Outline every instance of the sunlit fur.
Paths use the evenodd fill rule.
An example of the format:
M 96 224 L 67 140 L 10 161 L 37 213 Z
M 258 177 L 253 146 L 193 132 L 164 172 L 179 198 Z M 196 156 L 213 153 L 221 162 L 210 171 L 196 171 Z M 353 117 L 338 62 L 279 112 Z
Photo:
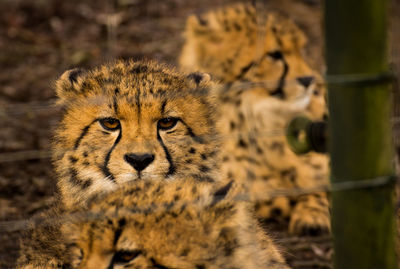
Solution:
M 81 269 L 134 268 L 173 268 L 177 269 L 214 268 L 259 268 L 280 269 L 287 268 L 282 258 L 270 239 L 259 228 L 246 202 L 236 201 L 226 198 L 229 185 L 218 188 L 209 183 L 200 183 L 196 180 L 188 179 L 184 180 L 147 182 L 142 181 L 124 185 L 120 190 L 91 201 L 85 207 L 73 212 L 73 221 L 62 226 L 69 245 L 79 248 L 81 252 L 76 251 L 76 255 L 72 255 L 70 263 Z M 121 253 L 131 258 L 123 262 L 117 260 Z
M 149 62 L 120 61 L 104 65 L 91 71 L 84 71 L 77 69 L 66 71 L 56 83 L 57 94 L 61 104 L 65 106 L 65 114 L 55 134 L 53 158 L 58 178 L 58 185 L 64 203 L 69 206 L 87 199 L 92 195 L 99 192 L 114 190 L 121 184 L 134 180 L 171 179 L 185 175 L 195 177 L 200 181 L 209 181 L 216 168 L 215 158 L 218 147 L 218 138 L 215 131 L 213 98 L 209 93 L 210 82 L 208 76 L 200 74 L 184 75 L 162 65 Z M 151 154 L 155 159 L 141 171 L 134 168 L 126 159 L 125 154 Z M 158 129 L 158 120 L 171 117 L 179 119 L 174 127 L 168 130 Z M 121 126 L 115 130 L 106 130 L 101 123 L 101 119 L 110 118 L 119 120 Z
M 32 221 L 32 227 L 23 238 L 17 268 L 32 269 L 68 268 L 72 269 L 131 268 L 255 268 L 283 269 L 287 268 L 277 248 L 259 226 L 244 196 L 237 197 L 233 191 L 236 182 L 223 183 L 220 178 L 218 149 L 220 143 L 214 125 L 217 110 L 214 106 L 215 101 L 209 88 L 213 86 L 207 75 L 198 73 L 183 75 L 156 63 L 128 62 L 123 61 L 105 65 L 92 71 L 69 70 L 57 82 L 57 93 L 66 110 L 65 115 L 56 133 L 53 155 L 62 201 L 47 213 L 43 213 L 41 221 Z M 154 160 L 139 173 L 124 157 L 126 153 L 148 153 L 154 154 Z M 180 118 L 175 126 L 167 130 L 160 130 L 157 123 L 162 118 Z M 121 253 L 136 254 L 125 262 L 118 258 Z M 118 119 L 121 127 L 112 120 L 110 124 L 104 124 L 103 119 Z
M 21 255 L 17 262 L 17 269 L 54 269 L 58 268 L 79 269 L 116 269 L 123 268 L 148 269 L 152 268 L 195 269 L 232 269 L 237 268 L 256 269 L 260 268 L 271 269 L 288 269 L 277 247 L 268 235 L 261 229 L 247 200 L 232 193 L 234 182 L 228 184 L 201 182 L 193 178 L 188 177 L 172 180 L 148 180 L 132 181 L 122 185 L 116 191 L 95 195 L 83 202 L 67 209 L 60 204 L 49 212 L 44 213 L 37 220 L 32 222 L 33 231 L 28 231 L 21 249 Z
M 217 124 L 223 136 L 222 157 L 222 171 L 226 180 L 235 180 L 241 182 L 244 189 L 239 191 L 249 191 L 256 202 L 257 215 L 264 219 L 290 218 L 289 231 L 296 234 L 326 232 L 330 230 L 328 202 L 325 193 L 320 193 L 295 197 L 280 197 L 270 200 L 268 196 L 273 190 L 315 187 L 328 184 L 328 159 L 325 155 L 312 153 L 302 156 L 295 155 L 289 147 L 285 139 L 285 129 L 289 121 L 296 116 L 304 115 L 314 120 L 321 120 L 326 113 L 325 90 L 319 75 L 311 69 L 303 57 L 302 50 L 307 41 L 304 33 L 290 20 L 274 13 L 268 13 L 260 6 L 237 4 L 196 16 L 190 16 L 187 21 L 185 33 L 186 38 L 179 61 L 183 70 L 208 72 L 224 85 L 218 89 L 219 106 L 223 112 Z

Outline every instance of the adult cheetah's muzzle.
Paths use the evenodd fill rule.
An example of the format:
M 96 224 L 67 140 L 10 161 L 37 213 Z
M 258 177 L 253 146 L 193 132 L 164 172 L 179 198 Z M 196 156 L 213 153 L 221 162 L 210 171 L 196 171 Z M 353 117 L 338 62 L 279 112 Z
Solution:
M 306 88 L 308 88 L 314 80 L 315 80 L 313 76 L 300 76 L 302 77 L 298 77 L 297 80 L 300 84 Z

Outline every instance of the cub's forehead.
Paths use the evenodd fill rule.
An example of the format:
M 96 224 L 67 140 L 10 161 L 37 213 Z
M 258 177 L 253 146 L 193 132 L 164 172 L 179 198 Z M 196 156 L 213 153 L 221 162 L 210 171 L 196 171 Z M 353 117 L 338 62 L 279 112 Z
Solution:
M 106 64 L 89 71 L 78 69 L 67 70 L 56 82 L 56 91 L 60 101 L 69 101 L 78 98 L 84 98 L 97 96 L 101 95 L 106 97 L 115 95 L 143 97 L 151 95 L 155 97 L 169 95 L 173 93 L 181 95 L 193 91 L 200 86 L 201 88 L 208 87 L 209 76 L 201 74 L 189 75 L 178 73 L 173 69 L 161 64 L 150 62 L 118 61 L 110 64 Z
M 93 92 L 109 95 L 113 95 L 118 94 L 124 96 L 136 96 L 139 94 L 142 96 L 150 95 L 161 96 L 169 95 L 172 91 L 185 91 L 190 90 L 190 82 L 186 76 L 178 73 L 171 69 L 159 64 L 138 62 L 123 62 L 121 61 L 114 64 L 104 65 L 99 68 L 95 69 L 84 76 L 81 82 L 82 91 L 95 91 Z

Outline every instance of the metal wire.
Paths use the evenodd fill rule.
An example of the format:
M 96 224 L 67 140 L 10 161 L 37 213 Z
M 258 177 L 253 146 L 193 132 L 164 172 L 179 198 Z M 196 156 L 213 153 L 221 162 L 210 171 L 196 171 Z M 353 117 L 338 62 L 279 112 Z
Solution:
M 310 194 L 317 192 L 332 192 L 379 187 L 393 182 L 393 177 L 378 177 L 372 179 L 341 182 L 330 185 L 322 185 L 311 188 L 303 188 L 272 190 L 265 193 L 265 200 L 281 196 L 296 196 Z M 48 101 L 32 103 L 7 105 L 0 107 L 0 117 L 17 116 L 23 115 L 29 113 L 37 113 L 48 112 L 58 110 L 60 106 L 55 105 L 55 100 L 48 100 Z M 0 153 L 0 163 L 36 159 L 50 158 L 51 153 L 49 150 L 31 150 L 27 151 Z M 12 232 L 24 230 L 32 228 L 32 220 L 17 220 L 15 221 L 0 221 L 0 232 Z M 276 87 L 278 81 L 264 81 L 255 83 L 249 82 L 238 84 L 235 83 L 237 88 L 241 88 L 246 91 L 252 86 L 271 88 Z M 273 130 L 262 132 L 255 135 L 276 136 L 281 136 L 285 134 L 285 129 Z M 115 26 L 111 21 L 108 23 L 110 35 L 110 43 L 115 43 Z M 346 82 L 353 79 L 359 80 L 359 77 L 353 77 L 346 75 L 346 77 L 335 76 L 335 83 Z M 249 201 L 250 199 L 247 194 L 240 194 L 231 199 L 237 201 Z M 36 226 L 50 220 L 46 219 L 35 219 Z M 400 123 L 400 117 L 394 117 L 391 120 L 394 125 Z M 231 136 L 229 135 L 222 137 L 226 139 L 236 138 L 237 134 Z M 291 84 L 298 83 L 295 79 L 285 82 Z M 324 86 L 326 82 L 319 82 L 320 86 Z M 395 60 L 399 59 L 399 55 L 395 55 Z M 110 45 L 109 49 L 112 54 L 112 46 Z M 60 218 L 70 217 L 68 216 L 62 216 Z M 93 217 L 103 217 L 101 216 L 90 216 Z
M 61 107 L 56 105 L 56 99 L 53 99 L 49 100 L 40 102 L 22 103 L 10 104 L 4 105 L 0 105 L 0 117 L 13 116 L 18 116 L 27 114 L 31 113 L 35 113 L 47 112 L 59 109 Z
M 23 115 L 29 113 L 37 113 L 58 110 L 63 106 L 57 104 L 57 99 L 51 99 L 46 101 L 38 102 L 7 104 L 0 105 L 0 117 L 12 116 L 16 116 Z M 242 82 L 241 81 L 231 84 L 221 84 L 223 83 L 217 85 L 218 88 L 224 88 L 223 93 L 226 93 L 228 88 L 229 91 L 249 91 L 255 88 L 271 89 L 275 89 L 279 82 L 278 80 L 263 80 L 265 81 L 251 82 L 246 81 Z M 189 89 L 184 92 L 189 92 L 198 96 L 204 95 L 209 93 L 196 89 Z M 294 102 L 299 99 L 303 98 L 310 95 L 306 90 L 304 93 L 288 101 L 289 102 Z M 298 85 L 299 82 L 296 80 L 289 80 L 285 81 L 285 85 Z M 175 94 L 182 94 L 183 92 L 176 91 L 169 93 L 169 97 L 173 98 Z M 318 82 L 316 86 L 322 86 L 325 84 L 322 82 Z
M 386 186 L 390 184 L 399 183 L 399 179 L 395 176 L 384 176 L 362 180 L 352 180 L 333 183 L 329 185 L 322 185 L 310 188 L 292 188 L 271 190 L 266 192 L 262 201 L 284 196 L 287 197 L 296 197 L 321 192 L 333 192 L 366 189 Z M 91 212 L 83 212 L 85 213 L 71 214 L 66 214 L 54 217 L 33 217 L 29 219 L 9 221 L 0 221 L 0 233 L 9 232 L 13 232 L 32 229 L 48 224 L 51 224 L 56 221 L 59 223 L 79 217 L 82 221 L 82 217 L 88 220 L 104 219 L 104 214 L 94 214 Z M 138 213 L 142 212 L 153 213 L 164 210 L 167 203 L 153 203 L 146 207 L 129 207 L 127 212 L 134 212 Z M 221 198 L 227 201 L 233 201 L 238 202 L 242 201 L 247 202 L 256 202 L 246 193 L 240 193 L 231 198 L 226 198 L 224 194 Z M 178 201 L 178 203 L 193 204 L 197 204 L 200 202 L 198 201 L 183 200 L 185 201 Z M 120 210 L 118 214 L 122 214 Z
M 4 163 L 29 160 L 45 159 L 50 158 L 52 154 L 52 150 L 42 149 L 38 149 L 36 150 L 28 150 L 12 152 L 8 152 L 0 153 L 0 163 Z M 231 134 L 219 135 L 218 138 L 224 140 L 235 139 L 239 136 L 264 137 L 282 137 L 286 135 L 286 129 L 282 128 L 283 129 L 266 130 L 243 132 L 232 132 Z M 397 129 L 396 125 L 400 124 L 400 116 L 391 118 L 392 127 Z M 152 141 L 148 141 L 145 143 L 152 143 Z M 153 143 L 157 144 L 157 141 L 153 141 Z M 65 151 L 72 150 L 70 149 L 66 149 Z M 301 116 L 300 112 L 297 116 Z M 294 114 L 293 117 L 297 117 Z M 208 138 L 209 137 L 203 137 Z
M 27 150 L 25 151 L 10 152 L 0 153 L 0 163 L 4 163 L 20 161 L 29 160 L 42 159 L 46 159 L 51 157 L 53 150 Z M 248 132 L 232 132 L 231 134 L 221 135 L 211 137 L 211 139 L 217 139 L 224 140 L 237 139 L 238 136 L 246 136 L 248 135 L 255 138 L 258 137 L 276 137 L 285 136 L 285 129 L 276 129 L 274 130 L 263 130 L 255 132 L 256 131 Z M 158 145 L 160 143 L 155 140 L 151 141 L 146 141 L 145 143 L 150 145 L 154 143 L 154 144 Z M 57 156 L 58 155 L 73 149 L 71 147 L 70 149 L 66 149 L 61 152 L 57 152 Z M 133 142 L 129 144 L 131 147 L 135 147 L 135 143 Z M 209 137 L 203 136 L 201 137 L 209 140 Z M 186 137 L 181 139 L 187 139 Z
M 0 153 L 0 163 L 4 163 L 21 161 L 30 160 L 45 159 L 50 158 L 52 154 L 52 150 L 42 149 L 35 150 L 28 150 L 12 152 L 8 152 Z M 283 129 L 265 130 L 245 132 L 234 132 L 230 134 L 220 135 L 219 134 L 218 138 L 224 140 L 235 139 L 239 136 L 264 137 L 282 137 L 286 135 L 286 129 L 281 128 Z M 391 119 L 392 127 L 395 128 L 400 124 L 400 117 L 396 117 Z M 147 141 L 148 144 L 153 142 L 151 141 Z M 70 149 L 66 149 L 65 151 L 72 150 Z M 158 142 L 152 141 L 156 144 Z M 293 117 L 297 117 L 294 114 Z M 296 115 L 300 116 L 301 114 Z M 209 137 L 203 137 L 208 138 Z
M 58 99 L 52 99 L 40 102 L 22 103 L 0 105 L 0 117 L 23 115 L 29 113 L 37 113 L 58 110 L 62 107 L 56 103 Z M 366 83 L 371 83 L 376 81 L 391 82 L 395 78 L 395 74 L 391 72 L 377 74 L 379 75 L 357 74 L 346 74 L 327 77 L 328 83 L 339 84 Z M 217 86 L 229 88 L 229 91 L 235 90 L 238 91 L 248 91 L 255 88 L 274 89 L 278 84 L 280 80 L 263 80 L 265 81 L 251 82 L 246 81 L 242 82 L 236 82 L 233 84 L 220 84 Z M 294 79 L 285 81 L 285 85 L 296 85 L 300 82 Z M 306 90 L 303 94 L 289 101 L 293 102 L 310 94 Z M 324 81 L 318 81 L 316 85 L 318 87 L 326 87 L 327 83 Z M 200 95 L 205 93 L 192 89 L 193 93 Z
M 49 150 L 28 150 L 26 151 L 10 152 L 4 153 L 0 153 L 0 163 L 12 162 L 28 160 L 46 159 L 51 157 L 51 151 Z

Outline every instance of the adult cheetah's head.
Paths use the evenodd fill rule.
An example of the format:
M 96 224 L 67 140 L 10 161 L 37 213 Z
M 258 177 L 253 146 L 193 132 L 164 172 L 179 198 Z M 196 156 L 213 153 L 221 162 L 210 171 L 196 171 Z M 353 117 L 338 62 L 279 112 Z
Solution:
M 231 95 L 244 90 L 251 92 L 242 100 L 254 99 L 250 102 L 250 106 L 257 105 L 276 114 L 274 110 L 281 111 L 305 112 L 308 116 L 314 119 L 321 119 L 326 112 L 325 95 L 325 89 L 320 75 L 311 68 L 305 59 L 303 52 L 307 39 L 302 30 L 291 20 L 277 13 L 271 13 L 263 7 L 240 3 L 214 10 L 197 16 L 193 15 L 188 18 L 185 33 L 186 38 L 179 61 L 183 70 L 198 70 L 209 73 L 226 85 Z
M 96 192 L 113 189 L 122 183 L 134 180 L 157 178 L 172 178 L 177 175 L 191 175 L 201 180 L 210 180 L 210 174 L 215 165 L 214 158 L 217 146 L 213 118 L 214 114 L 212 100 L 208 93 L 210 85 L 207 75 L 198 74 L 182 75 L 164 66 L 153 63 L 119 61 L 87 72 L 76 69 L 66 71 L 56 83 L 56 89 L 61 103 L 65 105 L 66 113 L 56 133 L 53 158 L 59 178 L 59 188 L 66 204 L 74 204 Z

